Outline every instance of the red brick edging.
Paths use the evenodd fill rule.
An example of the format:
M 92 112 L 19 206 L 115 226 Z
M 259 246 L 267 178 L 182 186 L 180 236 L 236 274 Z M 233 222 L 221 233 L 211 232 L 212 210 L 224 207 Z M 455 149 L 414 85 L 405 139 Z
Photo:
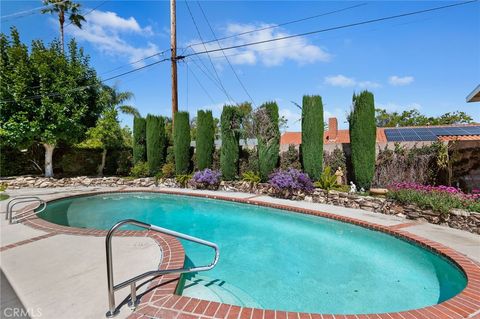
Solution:
M 441 244 L 407 232 L 398 227 L 390 227 L 342 216 L 299 207 L 264 202 L 249 198 L 245 199 L 197 193 L 185 193 L 177 191 L 158 190 L 122 189 L 121 191 L 103 192 L 94 192 L 71 196 L 65 196 L 54 200 L 73 197 L 111 193 L 147 192 L 210 198 L 281 209 L 297 213 L 308 214 L 354 224 L 370 229 L 383 232 L 414 243 L 443 256 L 455 264 L 463 271 L 467 278 L 467 285 L 464 290 L 452 298 L 439 304 L 419 309 L 399 312 L 378 314 L 356 315 L 314 314 L 247 308 L 176 295 L 174 293 L 179 281 L 179 275 L 168 275 L 154 279 L 150 284 L 149 291 L 141 297 L 141 304 L 129 318 L 136 318 L 192 319 L 201 318 L 254 319 L 381 319 L 453 319 L 480 318 L 480 265 L 456 251 Z M 156 240 L 165 255 L 160 267 L 167 269 L 182 267 L 184 258 L 184 250 L 180 243 L 172 237 L 149 232 L 129 231 L 119 231 L 120 236 L 137 236 L 142 233 Z M 42 219 L 35 218 L 24 223 L 30 226 L 49 232 L 79 235 L 105 236 L 106 230 L 91 230 L 57 225 Z

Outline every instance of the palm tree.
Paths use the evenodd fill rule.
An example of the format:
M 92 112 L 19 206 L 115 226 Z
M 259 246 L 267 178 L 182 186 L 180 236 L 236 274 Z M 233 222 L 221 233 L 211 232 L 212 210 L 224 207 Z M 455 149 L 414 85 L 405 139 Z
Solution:
M 107 92 L 109 101 L 108 102 L 109 106 L 115 107 L 121 112 L 125 114 L 131 115 L 135 117 L 141 117 L 140 112 L 134 106 L 123 104 L 134 97 L 134 93 L 128 91 L 120 92 L 116 86 L 109 87 L 105 85 L 103 89 Z
M 61 42 L 62 48 L 62 52 L 64 52 L 64 31 L 65 15 L 68 15 L 68 19 L 70 23 L 76 26 L 81 29 L 82 24 L 85 20 L 84 16 L 79 13 L 79 10 L 81 5 L 70 0 L 43 0 L 43 4 L 47 6 L 47 8 L 41 10 L 42 13 L 57 14 L 60 26 Z

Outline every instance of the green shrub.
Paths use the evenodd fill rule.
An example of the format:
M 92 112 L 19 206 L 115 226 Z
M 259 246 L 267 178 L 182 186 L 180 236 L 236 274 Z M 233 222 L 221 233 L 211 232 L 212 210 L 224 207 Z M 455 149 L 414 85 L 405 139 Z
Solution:
M 297 169 L 301 169 L 301 165 L 299 157 L 299 153 L 296 147 L 292 144 L 290 144 L 287 151 L 282 152 L 280 155 L 280 168 L 284 170 L 291 168 Z
M 175 175 L 175 167 L 174 163 L 167 163 L 163 165 L 162 170 L 162 176 L 165 178 L 173 178 Z
M 213 117 L 211 111 L 207 111 L 199 110 L 197 114 L 197 121 L 196 156 L 196 165 L 198 170 L 203 170 L 207 168 L 211 168 L 212 166 L 214 148 L 214 138 L 215 130 Z
M 176 112 L 174 118 L 174 130 L 173 135 L 174 141 L 174 145 L 175 167 L 176 175 L 180 175 L 188 173 L 190 165 L 190 146 L 191 140 L 190 135 L 189 112 Z
M 163 117 L 148 114 L 146 118 L 146 137 L 147 161 L 149 166 L 150 174 L 154 175 L 160 170 L 162 166 L 165 162 L 166 138 L 165 127 L 165 122 Z
M 367 91 L 363 91 L 358 95 L 353 94 L 353 109 L 349 116 L 349 129 L 350 135 L 351 157 L 354 182 L 358 188 L 369 189 L 375 172 L 375 156 L 376 132 L 374 98 L 373 94 Z
M 148 163 L 144 162 L 139 162 L 133 166 L 130 172 L 130 174 L 132 177 L 139 178 L 148 177 L 149 175 L 149 168 Z
M 261 180 L 261 178 L 259 175 L 252 171 L 248 171 L 242 174 L 242 181 L 250 183 L 254 185 L 258 184 Z
M 322 189 L 327 191 L 327 192 L 334 188 L 337 184 L 336 181 L 336 177 L 329 166 L 326 166 L 320 177 L 320 179 L 316 182 L 314 184 L 315 187 L 318 187 Z
M 221 136 L 222 142 L 220 160 L 221 171 L 224 180 L 234 180 L 238 173 L 239 159 L 239 139 L 240 117 L 237 107 L 233 106 L 229 106 L 225 105 L 221 115 Z
M 147 160 L 146 155 L 146 119 L 139 117 L 134 117 L 133 124 L 133 163 L 136 164 L 139 162 L 144 162 Z
M 98 163 L 101 162 L 101 149 L 81 148 L 71 148 L 63 154 L 59 163 L 62 171 L 65 176 L 92 175 L 96 175 L 98 168 Z
M 332 152 L 324 152 L 323 157 L 324 166 L 329 166 L 334 170 L 338 169 L 339 166 L 341 168 L 345 175 L 346 171 L 346 158 L 345 154 L 343 150 L 339 148 L 335 148 Z
M 239 171 L 240 175 L 241 175 L 246 172 L 250 171 L 257 172 L 259 171 L 258 164 L 258 152 L 256 148 L 252 149 L 245 148 L 241 147 L 240 149 L 239 160 Z
M 184 187 L 185 188 L 190 180 L 192 179 L 192 174 L 178 174 L 180 175 L 176 175 L 176 182 L 182 186 L 180 187 Z
M 322 172 L 323 152 L 323 134 L 324 130 L 323 109 L 322 98 L 319 96 L 304 96 L 302 104 L 302 141 L 301 148 L 303 168 L 306 173 L 314 180 L 318 180 L 320 177 Z
M 170 163 L 174 164 L 175 163 L 174 148 L 173 146 L 169 146 L 167 147 L 166 156 L 166 163 Z
M 255 128 L 258 144 L 258 161 L 260 176 L 263 181 L 267 180 L 269 176 L 276 167 L 279 159 L 280 139 L 278 105 L 274 102 L 267 102 L 260 107 L 254 114 Z
M 422 209 L 429 209 L 435 212 L 446 214 L 455 208 L 462 209 L 469 211 L 480 212 L 480 201 L 476 200 L 466 200 L 445 192 L 425 192 L 409 189 L 400 189 L 398 190 L 389 190 L 387 197 L 403 204 L 414 204 Z

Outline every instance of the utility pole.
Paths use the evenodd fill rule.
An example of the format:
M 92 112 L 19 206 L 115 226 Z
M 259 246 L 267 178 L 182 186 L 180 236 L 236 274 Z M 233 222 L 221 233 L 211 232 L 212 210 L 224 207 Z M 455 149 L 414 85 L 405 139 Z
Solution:
M 172 91 L 172 129 L 174 124 L 174 116 L 178 109 L 178 98 L 177 77 L 177 73 L 176 48 L 177 44 L 176 37 L 176 0 L 170 0 L 170 7 L 171 29 L 171 69 Z

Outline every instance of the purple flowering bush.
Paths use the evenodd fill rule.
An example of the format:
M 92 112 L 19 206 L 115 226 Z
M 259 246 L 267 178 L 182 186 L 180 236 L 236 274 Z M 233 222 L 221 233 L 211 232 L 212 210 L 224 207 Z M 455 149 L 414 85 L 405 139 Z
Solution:
M 221 173 L 218 171 L 207 168 L 201 171 L 197 171 L 193 176 L 190 182 L 194 188 L 201 189 L 214 189 L 212 190 L 218 189 L 221 179 Z
M 390 191 L 388 194 L 390 198 L 405 204 L 415 204 L 421 208 L 428 209 L 441 213 L 448 213 L 455 208 L 471 211 L 480 212 L 480 194 L 475 193 L 469 194 L 464 193 L 459 189 L 454 187 L 441 185 L 439 186 L 424 185 L 413 183 L 394 183 L 388 187 Z
M 307 174 L 300 171 L 296 169 L 291 168 L 286 170 L 277 170 L 269 176 L 269 184 L 279 193 L 277 194 L 285 197 L 289 197 L 295 193 L 302 191 L 308 193 L 314 190 L 314 186 L 312 181 Z

